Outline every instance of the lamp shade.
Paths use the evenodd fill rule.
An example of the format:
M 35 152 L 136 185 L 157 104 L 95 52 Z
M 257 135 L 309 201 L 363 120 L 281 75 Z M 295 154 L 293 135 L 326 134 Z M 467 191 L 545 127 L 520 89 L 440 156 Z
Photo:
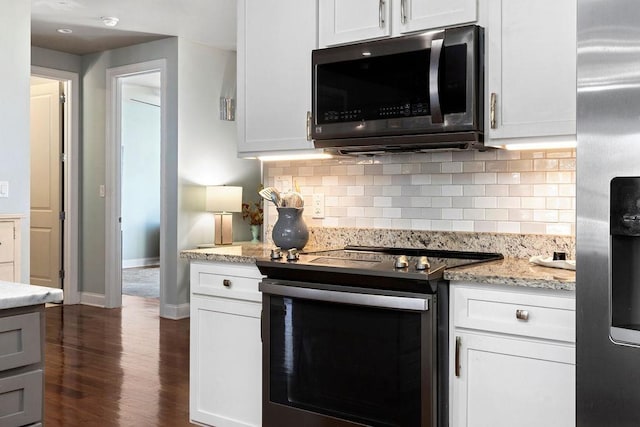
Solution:
M 206 211 L 217 212 L 241 212 L 242 208 L 242 187 L 236 186 L 206 186 L 206 205 L 205 207 Z

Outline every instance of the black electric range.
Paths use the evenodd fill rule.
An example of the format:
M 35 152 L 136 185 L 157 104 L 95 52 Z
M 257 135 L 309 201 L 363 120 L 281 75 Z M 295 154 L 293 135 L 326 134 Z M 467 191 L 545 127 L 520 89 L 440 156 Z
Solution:
M 438 282 L 443 279 L 444 269 L 503 259 L 503 255 L 496 253 L 439 250 L 416 248 L 401 248 L 358 246 L 348 246 L 342 249 L 311 252 L 299 252 L 295 250 L 281 252 L 274 250 L 270 259 L 257 259 L 257 265 L 261 273 L 272 279 L 288 280 L 315 283 L 330 283 L 363 288 L 385 289 L 412 292 L 434 293 Z

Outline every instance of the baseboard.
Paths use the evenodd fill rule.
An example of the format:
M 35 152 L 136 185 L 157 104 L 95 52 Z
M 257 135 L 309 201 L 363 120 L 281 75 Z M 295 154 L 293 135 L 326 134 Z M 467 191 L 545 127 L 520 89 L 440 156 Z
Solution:
M 88 292 L 79 292 L 80 300 L 80 304 L 101 307 L 105 307 L 105 295 Z
M 148 258 L 128 259 L 122 259 L 122 268 L 133 268 L 137 267 L 156 266 L 160 264 L 160 257 L 156 257 L 152 258 Z
M 167 318 L 173 320 L 177 320 L 186 318 L 190 317 L 190 304 L 188 303 L 178 305 L 168 304 L 161 306 L 161 310 L 160 317 Z

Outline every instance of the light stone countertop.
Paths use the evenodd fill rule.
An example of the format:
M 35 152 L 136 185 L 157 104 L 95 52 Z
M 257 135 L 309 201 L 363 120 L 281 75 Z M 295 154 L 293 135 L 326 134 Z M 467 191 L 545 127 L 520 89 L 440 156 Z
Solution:
M 33 305 L 37 305 L 54 302 L 61 302 L 63 298 L 63 291 L 60 289 L 37 286 L 33 285 L 10 282 L 0 281 L 0 309 L 7 309 Z
M 564 290 L 575 291 L 576 282 L 575 271 L 563 269 L 544 267 L 530 263 L 528 259 L 508 257 L 502 260 L 454 268 L 445 270 L 444 278 L 450 281 L 465 281 L 490 285 L 503 285 Z
M 575 271 L 544 267 L 530 263 L 528 259 L 507 257 L 503 260 L 445 270 L 444 278 L 451 281 L 465 281 L 490 285 L 505 285 L 575 291 Z M 267 244 L 246 242 L 237 242 L 232 245 L 209 248 L 187 250 L 181 251 L 181 258 L 197 261 L 252 263 L 258 258 L 269 258 L 272 246 Z M 305 247 L 305 252 L 326 249 Z
M 191 261 L 235 262 L 236 263 L 251 263 L 255 262 L 257 258 L 269 258 L 272 246 L 260 242 L 256 243 L 248 242 L 235 242 L 230 245 L 222 245 L 214 247 L 184 250 L 180 252 L 180 257 L 189 259 Z

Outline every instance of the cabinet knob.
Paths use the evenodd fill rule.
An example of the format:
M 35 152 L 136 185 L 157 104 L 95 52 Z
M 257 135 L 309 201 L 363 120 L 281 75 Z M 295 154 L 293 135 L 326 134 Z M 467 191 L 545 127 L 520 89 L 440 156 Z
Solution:
M 520 320 L 527 321 L 528 321 L 529 317 L 529 312 L 526 310 L 517 309 L 516 312 L 516 318 Z
M 231 286 L 232 283 L 231 282 L 229 279 L 224 279 L 223 282 L 223 286 L 227 287 L 227 288 Z

